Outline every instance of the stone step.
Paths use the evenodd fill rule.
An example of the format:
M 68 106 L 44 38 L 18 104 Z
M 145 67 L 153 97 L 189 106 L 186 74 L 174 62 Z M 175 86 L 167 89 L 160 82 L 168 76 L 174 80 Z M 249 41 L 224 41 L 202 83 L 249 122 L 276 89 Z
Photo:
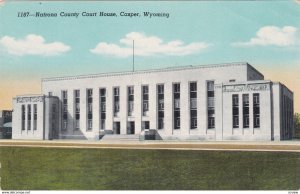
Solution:
M 118 140 L 122 140 L 131 141 L 129 140 L 135 141 L 139 141 L 139 134 L 135 134 L 131 135 L 130 133 L 130 135 L 124 134 L 105 134 L 101 139 L 101 141 L 105 141 Z

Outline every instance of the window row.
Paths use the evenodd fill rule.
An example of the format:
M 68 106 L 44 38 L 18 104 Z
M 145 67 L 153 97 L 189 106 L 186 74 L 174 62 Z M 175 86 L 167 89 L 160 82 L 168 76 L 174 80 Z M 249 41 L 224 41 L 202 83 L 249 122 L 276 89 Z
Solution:
M 253 101 L 253 106 L 252 104 L 253 114 L 253 127 L 255 128 L 259 128 L 260 126 L 260 98 L 259 93 L 255 93 L 252 95 Z M 240 126 L 239 120 L 240 116 L 239 107 L 239 94 L 233 94 L 232 97 L 232 127 L 235 128 L 239 128 Z M 242 123 L 243 128 L 249 128 L 249 94 L 242 94 Z
M 189 85 L 189 121 L 191 129 L 196 129 L 198 125 L 197 120 L 197 82 L 190 82 Z M 181 125 L 181 109 L 180 100 L 181 90 L 180 83 L 175 83 L 172 85 L 173 91 L 173 119 L 174 117 L 173 128 L 176 129 L 180 129 Z M 164 95 L 165 91 L 164 84 L 159 84 L 156 86 L 157 110 L 157 118 L 158 122 L 157 127 L 159 129 L 164 129 Z M 214 109 L 214 81 L 208 81 L 207 83 L 208 119 L 207 117 L 208 128 L 215 128 Z M 91 130 L 93 127 L 93 89 L 87 89 L 86 94 L 86 114 L 85 116 L 87 121 L 86 126 L 87 126 L 87 130 Z M 100 88 L 99 93 L 99 113 L 100 129 L 105 129 L 106 117 L 106 88 Z M 80 129 L 80 105 L 81 99 L 80 90 L 73 90 L 74 102 L 75 129 Z M 68 91 L 64 90 L 62 93 L 62 130 L 67 130 L 68 126 Z M 135 93 L 134 86 L 127 86 L 127 116 L 134 116 Z M 148 116 L 149 108 L 149 85 L 143 85 L 141 89 L 142 112 L 142 116 Z M 113 117 L 119 117 L 120 111 L 120 87 L 113 87 Z
M 21 130 L 31 130 L 33 128 L 33 130 L 37 130 L 37 104 L 28 104 L 26 105 L 22 105 L 21 110 Z M 27 127 L 25 126 L 26 118 L 27 120 Z M 27 110 L 27 117 L 26 116 L 26 108 Z M 33 127 L 32 125 L 32 119 L 33 121 Z M 33 108 L 33 113 L 32 111 Z M 33 115 L 33 120 L 32 118 Z

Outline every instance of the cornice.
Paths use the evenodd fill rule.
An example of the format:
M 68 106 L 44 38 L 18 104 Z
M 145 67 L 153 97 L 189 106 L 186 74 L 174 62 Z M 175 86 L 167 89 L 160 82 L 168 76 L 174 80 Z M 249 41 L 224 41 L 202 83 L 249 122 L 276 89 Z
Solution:
M 146 74 L 164 72 L 173 72 L 186 70 L 201 69 L 207 69 L 224 67 L 241 66 L 245 66 L 250 65 L 248 66 L 253 67 L 246 62 L 238 62 L 234 63 L 225 63 L 221 64 L 201 65 L 191 66 L 175 67 L 158 69 L 144 70 L 122 72 L 116 72 L 104 73 L 94 74 L 82 75 L 72 76 L 56 77 L 44 78 L 43 77 L 42 82 L 56 81 L 69 80 L 84 79 L 88 79 L 102 77 L 117 77 L 127 75 L 133 75 Z

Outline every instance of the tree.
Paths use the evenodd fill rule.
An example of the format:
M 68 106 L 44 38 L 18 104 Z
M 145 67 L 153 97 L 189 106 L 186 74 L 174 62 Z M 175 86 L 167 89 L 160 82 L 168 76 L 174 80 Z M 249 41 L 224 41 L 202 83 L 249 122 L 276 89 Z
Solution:
M 295 113 L 294 116 L 294 123 L 295 135 L 293 135 L 297 138 L 300 138 L 300 114 L 299 113 Z

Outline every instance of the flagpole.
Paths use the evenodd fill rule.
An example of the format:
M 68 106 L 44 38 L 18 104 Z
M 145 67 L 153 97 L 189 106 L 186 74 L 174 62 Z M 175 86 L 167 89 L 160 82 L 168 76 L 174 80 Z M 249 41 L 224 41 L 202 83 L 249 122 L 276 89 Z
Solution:
M 135 69 L 134 64 L 134 39 L 133 42 L 133 73 Z

